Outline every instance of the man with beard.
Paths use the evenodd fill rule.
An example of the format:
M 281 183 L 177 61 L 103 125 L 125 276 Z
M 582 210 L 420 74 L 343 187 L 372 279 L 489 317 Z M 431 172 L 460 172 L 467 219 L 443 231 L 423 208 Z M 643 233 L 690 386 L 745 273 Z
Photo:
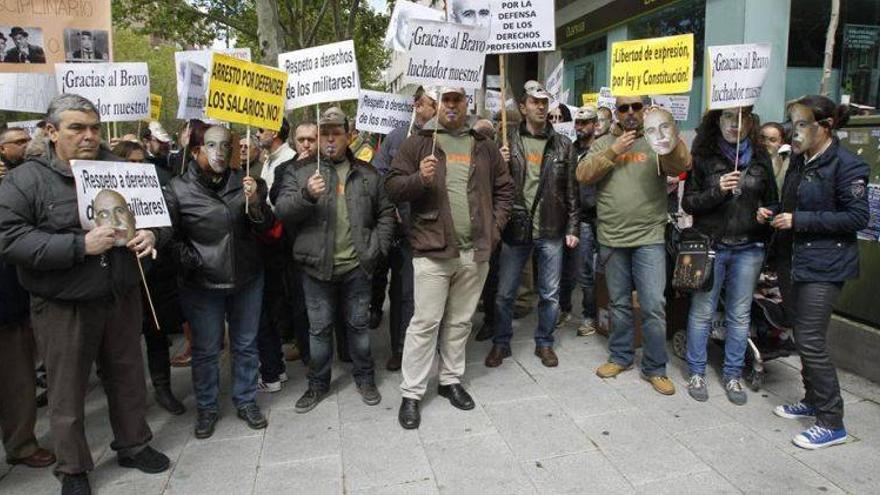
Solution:
M 151 121 L 143 131 L 141 137 L 144 148 L 148 154 L 147 161 L 155 165 L 157 169 L 157 173 L 164 176 L 161 178 L 163 182 L 167 182 L 173 174 L 172 168 L 169 157 L 172 139 L 159 122 L 155 121 Z
M 612 332 L 609 338 L 610 360 L 598 368 L 596 374 L 603 378 L 613 377 L 630 368 L 634 360 L 634 324 L 632 310 L 632 289 L 637 289 L 643 324 L 643 356 L 641 364 L 642 375 L 660 394 L 671 395 L 676 390 L 666 374 L 666 324 L 665 317 L 666 255 L 664 245 L 667 216 L 666 175 L 676 175 L 691 168 L 691 158 L 685 143 L 679 139 L 670 153 L 658 156 L 650 147 L 643 134 L 644 104 L 643 97 L 619 97 L 616 102 L 618 123 L 609 134 L 596 141 L 587 156 L 580 160 L 577 170 L 577 179 L 582 183 L 595 184 L 597 189 L 597 231 L 599 243 L 599 258 L 604 265 L 610 299 Z
M 390 253 L 386 264 L 377 268 L 373 278 L 371 304 L 370 328 L 377 328 L 381 322 L 386 289 L 388 285 L 388 271 L 391 270 L 390 293 L 390 314 L 389 329 L 391 349 L 391 355 L 386 363 L 386 369 L 393 371 L 400 370 L 406 329 L 413 314 L 413 285 L 412 250 L 407 239 L 409 220 L 409 203 L 398 203 L 396 207 L 397 213 L 397 226 Z M 373 164 L 380 173 L 385 175 L 389 173 L 392 161 L 397 154 L 403 142 L 413 133 L 419 132 L 436 114 L 436 103 L 430 93 L 420 86 L 415 93 L 412 125 L 397 128 L 387 135 L 374 159 Z
M 114 440 L 110 447 L 117 451 L 117 462 L 124 467 L 132 467 L 151 474 L 168 470 L 169 459 L 149 446 L 152 434 L 145 420 L 146 388 L 140 342 L 141 324 L 141 303 L 140 280 L 136 258 L 150 256 L 158 242 L 170 238 L 170 228 L 138 230 L 125 247 L 117 247 L 113 227 L 105 226 L 83 232 L 76 212 L 77 198 L 70 160 L 114 160 L 113 156 L 99 148 L 101 128 L 98 111 L 91 102 L 73 93 L 54 97 L 49 107 L 46 126 L 51 142 L 45 155 L 34 157 L 8 174 L 0 187 L 0 257 L 17 266 L 23 287 L 32 295 L 32 323 L 40 343 L 47 370 L 50 426 L 58 459 L 55 471 L 62 481 L 62 494 L 90 494 L 87 472 L 95 468 L 83 426 L 85 419 L 85 398 L 94 361 L 100 362 Z
M 278 166 L 295 158 L 295 153 L 288 143 L 288 138 L 290 131 L 290 126 L 286 118 L 283 118 L 281 127 L 277 132 L 269 129 L 260 129 L 258 135 L 260 145 L 267 154 L 261 172 L 261 177 L 266 183 L 267 187 L 271 190 L 276 176 L 275 171 Z

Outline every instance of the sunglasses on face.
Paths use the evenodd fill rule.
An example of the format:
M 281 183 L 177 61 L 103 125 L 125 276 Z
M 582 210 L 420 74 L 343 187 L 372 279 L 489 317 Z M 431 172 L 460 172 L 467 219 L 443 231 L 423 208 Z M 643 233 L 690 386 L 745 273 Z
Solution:
M 617 111 L 621 113 L 628 113 L 631 108 L 633 112 L 637 112 L 641 111 L 644 107 L 643 103 L 639 102 L 636 102 L 631 104 L 622 104 L 617 106 Z

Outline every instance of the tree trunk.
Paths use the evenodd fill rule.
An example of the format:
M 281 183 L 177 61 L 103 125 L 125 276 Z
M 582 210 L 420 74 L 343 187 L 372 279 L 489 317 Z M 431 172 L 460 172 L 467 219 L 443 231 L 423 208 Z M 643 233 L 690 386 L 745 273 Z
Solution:
M 280 54 L 284 44 L 283 37 L 283 32 L 280 21 L 278 10 L 277 0 L 256 0 L 257 27 L 257 31 L 260 48 L 260 60 L 263 64 L 275 67 L 278 62 L 278 55 Z
M 824 96 L 828 96 L 830 92 L 830 79 L 832 68 L 834 48 L 840 8 L 840 0 L 832 0 L 832 6 L 828 29 L 826 36 L 822 79 L 820 89 L 820 94 Z

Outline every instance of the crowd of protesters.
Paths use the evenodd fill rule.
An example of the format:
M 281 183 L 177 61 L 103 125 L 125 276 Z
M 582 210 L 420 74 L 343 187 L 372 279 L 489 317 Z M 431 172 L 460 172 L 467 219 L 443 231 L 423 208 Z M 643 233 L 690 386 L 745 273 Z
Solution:
M 538 81 L 528 81 L 517 96 L 518 118 L 504 129 L 469 115 L 466 91 L 455 86 L 416 91 L 412 123 L 387 134 L 375 150 L 339 107 L 325 109 L 318 122 L 284 123 L 278 131 L 264 129 L 240 140 L 228 128 L 195 120 L 186 123 L 176 141 L 155 121 L 139 135 L 104 141 L 98 112 L 91 102 L 73 94 L 55 97 L 35 138 L 17 127 L 0 130 L 0 357 L 5 366 L 0 386 L 0 427 L 9 463 L 40 467 L 54 464 L 65 494 L 90 493 L 87 474 L 94 466 L 84 427 L 86 394 L 93 363 L 105 390 L 118 464 L 154 474 L 169 468 L 169 458 L 149 446 L 152 435 L 146 420 L 147 393 L 140 339 L 143 334 L 155 402 L 173 415 L 187 412 L 171 388 L 171 365 L 190 365 L 195 399 L 195 437 L 210 438 L 220 417 L 220 355 L 225 346 L 232 362 L 231 398 L 240 419 L 256 430 L 269 424 L 256 403 L 256 394 L 278 392 L 288 379 L 285 362 L 301 359 L 308 367 L 306 392 L 295 402 L 296 413 L 311 412 L 332 390 L 333 356 L 350 364 L 356 391 L 368 407 L 380 404 L 370 331 L 382 322 L 386 290 L 390 296 L 390 357 L 384 367 L 401 373 L 399 423 L 406 430 L 420 427 L 422 402 L 438 356 L 438 394 L 463 411 L 476 403 L 462 384 L 472 317 L 481 305 L 485 318 L 477 339 L 493 339 L 484 366 L 499 367 L 510 356 L 518 294 L 525 284 L 537 291 L 536 359 L 549 368 L 559 366 L 554 334 L 571 318 L 573 287 L 580 286 L 583 297 L 576 335 L 587 337 L 597 331 L 596 272 L 603 271 L 610 309 L 609 356 L 595 374 L 612 379 L 636 365 L 633 290 L 638 294 L 642 337 L 640 375 L 661 395 L 676 393 L 667 371 L 666 329 L 668 186 L 687 174 L 680 205 L 717 252 L 712 286 L 692 295 L 687 326 L 687 392 L 698 401 L 709 400 L 706 345 L 715 312 L 722 309 L 727 332 L 721 385 L 732 404 L 747 403 L 743 375 L 752 299 L 760 272 L 769 266 L 779 274 L 786 310 L 803 366 L 804 400 L 775 409 L 782 418 L 815 418 L 815 425 L 793 438 L 796 445 L 811 450 L 844 442 L 843 399 L 825 341 L 832 308 L 844 282 L 858 276 L 857 232 L 868 224 L 867 164 L 841 146 L 833 131 L 846 123 L 846 113 L 825 97 L 808 95 L 787 105 L 788 124 L 761 123 L 751 107 L 705 113 L 690 150 L 681 137 L 658 155 L 645 139 L 645 117 L 659 110 L 640 97 L 617 97 L 615 110 L 585 106 L 573 112 L 558 105 Z M 137 230 L 131 242 L 120 241 L 112 227 L 81 229 L 70 161 L 81 159 L 154 164 L 174 227 Z M 36 416 L 35 355 L 45 365 L 53 451 L 39 447 L 33 433 Z M 185 333 L 187 346 L 183 356 L 170 357 L 170 333 Z M 575 142 L 554 130 L 553 121 L 574 120 Z M 157 321 L 140 285 L 138 258 L 142 259 Z

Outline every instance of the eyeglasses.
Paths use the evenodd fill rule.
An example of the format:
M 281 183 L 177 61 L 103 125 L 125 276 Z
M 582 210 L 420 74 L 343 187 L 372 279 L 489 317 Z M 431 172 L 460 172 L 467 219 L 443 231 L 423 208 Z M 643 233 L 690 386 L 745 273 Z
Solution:
M 637 112 L 641 111 L 644 107 L 643 103 L 639 102 L 636 102 L 631 104 L 622 104 L 617 106 L 617 111 L 621 113 L 628 113 L 631 108 L 633 112 Z

